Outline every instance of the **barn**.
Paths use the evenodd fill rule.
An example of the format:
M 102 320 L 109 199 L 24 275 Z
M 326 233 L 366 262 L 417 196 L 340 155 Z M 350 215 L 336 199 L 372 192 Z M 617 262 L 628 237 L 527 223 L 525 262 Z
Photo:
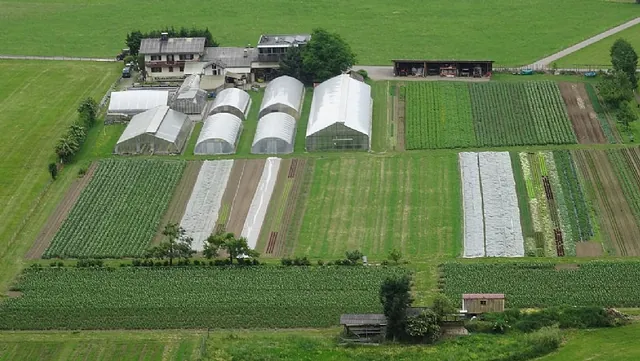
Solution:
M 462 312 L 469 314 L 479 314 L 489 312 L 504 312 L 505 304 L 505 294 L 462 294 Z
M 397 59 L 393 61 L 393 70 L 394 76 L 410 76 L 423 77 L 434 76 L 450 78 L 462 77 L 488 78 L 492 75 L 494 61 L 490 60 L 421 60 Z
M 217 95 L 209 112 L 209 115 L 220 113 L 231 113 L 243 120 L 245 120 L 251 106 L 251 99 L 249 94 L 242 90 L 235 88 L 230 88 L 223 90 Z
M 280 76 L 270 82 L 266 88 L 261 105 L 259 113 L 259 119 L 268 113 L 277 112 L 286 113 L 299 120 L 304 96 L 304 86 L 302 82 L 290 76 Z
M 187 115 L 170 109 L 167 105 L 157 107 L 136 115 L 130 121 L 117 143 L 115 149 L 115 154 L 177 154 L 181 152 L 186 142 L 191 130 L 192 123 Z
M 227 113 L 218 113 L 208 117 L 205 121 L 199 136 L 195 147 L 194 154 L 199 155 L 232 154 L 236 153 L 236 146 L 242 130 L 242 120 L 233 114 Z
M 207 102 L 207 92 L 200 88 L 200 76 L 195 74 L 187 77 L 176 93 L 173 96 L 171 102 L 171 109 L 187 114 L 201 114 Z
M 287 154 L 293 152 L 296 127 L 296 121 L 294 117 L 288 114 L 276 112 L 277 113 L 270 113 L 259 119 L 255 136 L 252 145 L 251 153 L 255 154 Z
M 326 81 L 317 86 L 314 91 L 306 136 L 306 151 L 351 150 L 369 150 L 372 127 L 372 108 L 371 87 L 365 83 L 356 80 L 346 74 L 342 74 Z
M 107 112 L 106 120 L 111 122 L 116 121 L 124 121 L 128 120 L 133 116 L 158 106 L 167 106 L 169 98 L 169 92 L 156 90 L 133 90 L 129 91 L 112 92 L 110 95 L 110 100 Z

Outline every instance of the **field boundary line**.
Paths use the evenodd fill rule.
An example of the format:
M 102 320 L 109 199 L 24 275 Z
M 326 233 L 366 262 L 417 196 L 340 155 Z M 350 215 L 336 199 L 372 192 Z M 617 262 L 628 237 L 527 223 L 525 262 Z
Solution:
M 77 61 L 100 62 L 119 62 L 114 58 L 106 58 L 84 57 L 77 57 L 55 56 L 39 56 L 17 55 L 0 55 L 0 59 L 5 60 L 38 60 L 61 61 Z

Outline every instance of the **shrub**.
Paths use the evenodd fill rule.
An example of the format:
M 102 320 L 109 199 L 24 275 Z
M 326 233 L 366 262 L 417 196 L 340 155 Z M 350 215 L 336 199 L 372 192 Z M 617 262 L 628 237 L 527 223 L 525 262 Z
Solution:
M 324 261 L 320 260 L 318 260 L 317 263 L 318 266 L 322 266 L 324 265 Z
M 493 328 L 494 322 L 478 320 L 473 320 L 465 322 L 465 327 L 469 332 L 474 333 L 494 333 Z
M 293 261 L 289 258 L 287 257 L 285 257 L 281 259 L 281 264 L 284 266 L 291 266 L 293 265 Z

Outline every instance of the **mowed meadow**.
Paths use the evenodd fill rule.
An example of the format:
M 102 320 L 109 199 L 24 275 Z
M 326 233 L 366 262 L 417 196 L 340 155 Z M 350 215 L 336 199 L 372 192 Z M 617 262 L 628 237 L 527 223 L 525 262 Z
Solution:
M 392 58 L 491 58 L 503 65 L 520 65 L 529 63 L 640 15 L 640 8 L 633 4 L 595 0 L 570 0 L 559 2 L 551 0 L 515 1 L 506 0 L 472 1 L 431 1 L 413 0 L 394 2 L 380 0 L 330 1 L 248 0 L 240 2 L 166 1 L 161 3 L 133 2 L 122 0 L 107 0 L 95 3 L 76 0 L 11 0 L 0 2 L 0 43 L 3 53 L 32 55 L 113 56 L 123 47 L 126 33 L 134 29 L 149 30 L 167 25 L 208 27 L 219 42 L 226 46 L 255 45 L 260 33 L 300 33 L 321 27 L 340 33 L 351 45 L 361 64 L 388 64 Z

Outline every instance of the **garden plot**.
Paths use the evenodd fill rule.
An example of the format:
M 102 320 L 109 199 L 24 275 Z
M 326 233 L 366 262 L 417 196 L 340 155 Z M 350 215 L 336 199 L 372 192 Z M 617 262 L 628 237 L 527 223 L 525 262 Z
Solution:
M 240 235 L 244 226 L 249 210 L 265 165 L 265 159 L 254 159 L 250 160 L 235 160 L 222 201 L 222 206 L 220 214 L 217 221 L 216 231 L 222 231 Z
M 251 248 L 255 248 L 259 237 L 260 232 L 275 185 L 281 160 L 280 158 L 268 158 L 264 166 L 264 169 L 248 213 L 241 235 L 247 238 L 248 243 Z
M 463 186 L 463 205 L 465 209 L 464 245 L 465 249 L 463 253 L 464 257 L 480 257 L 485 255 L 491 257 L 515 257 L 524 256 L 524 249 L 519 207 L 510 157 L 507 152 L 485 152 L 481 153 L 460 153 L 460 163 Z
M 220 208 L 223 195 L 227 186 L 229 177 L 234 161 L 232 160 L 221 160 L 219 161 L 205 161 L 201 168 L 193 191 L 181 222 L 181 226 L 185 229 L 187 235 L 193 238 L 193 250 L 202 251 L 204 247 L 204 242 L 214 231 Z

